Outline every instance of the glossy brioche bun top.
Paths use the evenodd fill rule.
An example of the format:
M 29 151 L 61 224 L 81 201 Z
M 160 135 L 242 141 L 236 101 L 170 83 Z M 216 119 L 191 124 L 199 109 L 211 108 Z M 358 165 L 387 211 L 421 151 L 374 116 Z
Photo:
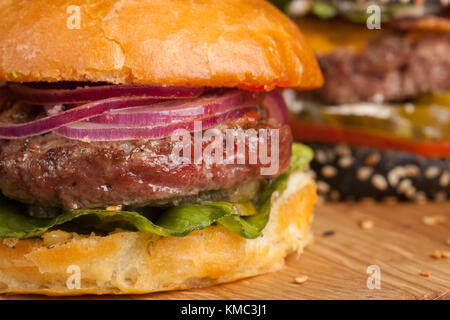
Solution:
M 301 89 L 316 88 L 324 82 L 313 52 L 294 23 L 276 8 L 264 0 L 115 0 L 32 0 L 27 1 L 3 0 L 0 5 L 0 80 L 18 82 L 41 81 L 84 81 L 120 83 L 163 84 L 188 86 L 237 87 L 253 90 L 270 90 L 275 87 L 291 87 Z M 80 11 L 80 29 L 75 29 L 78 7 Z

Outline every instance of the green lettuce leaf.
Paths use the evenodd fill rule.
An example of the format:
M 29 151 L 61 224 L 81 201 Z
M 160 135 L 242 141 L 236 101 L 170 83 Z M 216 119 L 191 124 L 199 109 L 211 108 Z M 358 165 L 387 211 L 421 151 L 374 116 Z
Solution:
M 317 16 L 322 19 L 329 19 L 336 16 L 338 12 L 335 6 L 331 3 L 329 3 L 325 1 L 314 1 L 312 9 L 312 12 Z
M 276 190 L 281 194 L 286 187 L 286 183 L 291 171 L 305 169 L 313 156 L 312 150 L 303 145 L 293 143 L 293 153 L 290 170 L 269 183 L 251 202 L 244 203 L 216 202 L 201 204 L 176 206 L 165 210 L 153 221 L 138 212 L 126 211 L 111 211 L 98 209 L 92 210 L 78 210 L 66 212 L 52 219 L 40 219 L 27 216 L 23 214 L 23 205 L 0 196 L 0 238 L 26 238 L 37 237 L 52 229 L 78 219 L 91 218 L 82 220 L 83 226 L 87 224 L 96 230 L 111 231 L 116 227 L 121 227 L 133 229 L 161 236 L 173 236 L 182 237 L 195 230 L 203 229 L 215 223 L 223 226 L 245 238 L 253 239 L 259 236 L 266 225 L 270 214 L 270 204 L 272 195 Z

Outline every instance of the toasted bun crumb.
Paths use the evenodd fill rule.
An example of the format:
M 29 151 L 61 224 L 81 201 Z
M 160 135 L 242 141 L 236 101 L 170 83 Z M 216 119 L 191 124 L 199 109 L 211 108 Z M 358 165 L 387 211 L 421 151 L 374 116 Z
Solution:
M 122 294 L 143 293 L 208 286 L 278 270 L 283 267 L 286 255 L 293 252 L 301 253 L 306 244 L 311 240 L 309 228 L 313 215 L 313 208 L 316 201 L 316 187 L 309 173 L 297 172 L 290 176 L 287 189 L 281 195 L 273 199 L 270 219 L 261 237 L 252 240 L 243 238 L 220 226 L 212 226 L 180 238 L 163 238 L 139 232 L 120 231 L 106 236 L 85 236 L 59 231 L 48 233 L 41 239 L 35 239 L 0 242 L 0 293 L 17 293 L 57 295 L 104 294 Z M 77 283 L 72 276 L 79 270 L 80 288 L 72 286 Z

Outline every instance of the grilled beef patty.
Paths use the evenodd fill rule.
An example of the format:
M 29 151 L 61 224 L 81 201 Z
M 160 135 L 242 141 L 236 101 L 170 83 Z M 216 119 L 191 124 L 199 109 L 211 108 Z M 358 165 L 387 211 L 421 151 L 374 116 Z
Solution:
M 340 48 L 327 55 L 320 56 L 319 60 L 325 79 L 325 84 L 322 88 L 309 92 L 299 93 L 300 97 L 322 102 L 326 104 L 338 104 L 362 101 L 388 102 L 393 101 L 400 101 L 415 97 L 422 93 L 437 92 L 450 89 L 450 33 L 436 33 L 414 41 L 404 33 L 394 33 L 376 38 L 369 42 L 362 52 L 355 52 L 347 48 Z
M 176 164 L 171 158 L 173 144 L 170 139 L 109 142 L 88 142 L 71 140 L 51 134 L 40 136 L 17 140 L 0 140 L 0 188 L 4 195 L 24 203 L 48 207 L 58 207 L 66 209 L 94 208 L 112 205 L 143 205 L 151 201 L 198 194 L 200 191 L 224 189 L 249 181 L 263 178 L 260 169 L 271 165 L 263 165 L 259 158 L 256 164 L 249 164 L 248 154 L 246 164 L 237 164 L 236 156 L 232 159 L 233 164 L 208 164 L 204 161 L 198 164 L 194 163 L 194 151 L 190 163 Z M 270 119 L 224 124 L 217 128 L 223 132 L 227 129 L 241 127 L 245 129 L 279 129 L 279 170 L 271 176 L 277 176 L 288 169 L 291 155 L 292 134 L 289 127 Z M 203 143 L 203 150 L 210 145 L 210 141 Z M 268 146 L 269 154 L 271 149 L 271 141 L 269 138 Z M 246 151 L 249 143 L 246 138 Z M 193 149 L 193 138 L 190 145 Z

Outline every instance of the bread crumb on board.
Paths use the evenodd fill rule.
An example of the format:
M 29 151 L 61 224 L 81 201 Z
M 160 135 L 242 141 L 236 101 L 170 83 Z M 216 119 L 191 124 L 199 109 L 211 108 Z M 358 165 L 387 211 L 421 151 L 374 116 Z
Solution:
M 430 272 L 427 270 L 422 270 L 420 273 L 421 276 L 426 277 L 430 277 Z
M 373 229 L 374 225 L 374 222 L 371 220 L 366 219 L 359 221 L 359 225 L 361 229 L 366 230 L 368 230 Z
M 305 283 L 308 279 L 308 276 L 306 275 L 299 275 L 301 276 L 297 276 L 294 280 L 295 283 L 297 284 L 301 284 Z
M 441 259 L 442 257 L 442 252 L 438 250 L 436 250 L 431 254 L 433 255 L 431 255 L 433 259 Z
M 440 224 L 446 221 L 444 216 L 423 216 L 422 219 L 422 223 L 426 225 L 433 226 L 438 225 L 436 224 Z

